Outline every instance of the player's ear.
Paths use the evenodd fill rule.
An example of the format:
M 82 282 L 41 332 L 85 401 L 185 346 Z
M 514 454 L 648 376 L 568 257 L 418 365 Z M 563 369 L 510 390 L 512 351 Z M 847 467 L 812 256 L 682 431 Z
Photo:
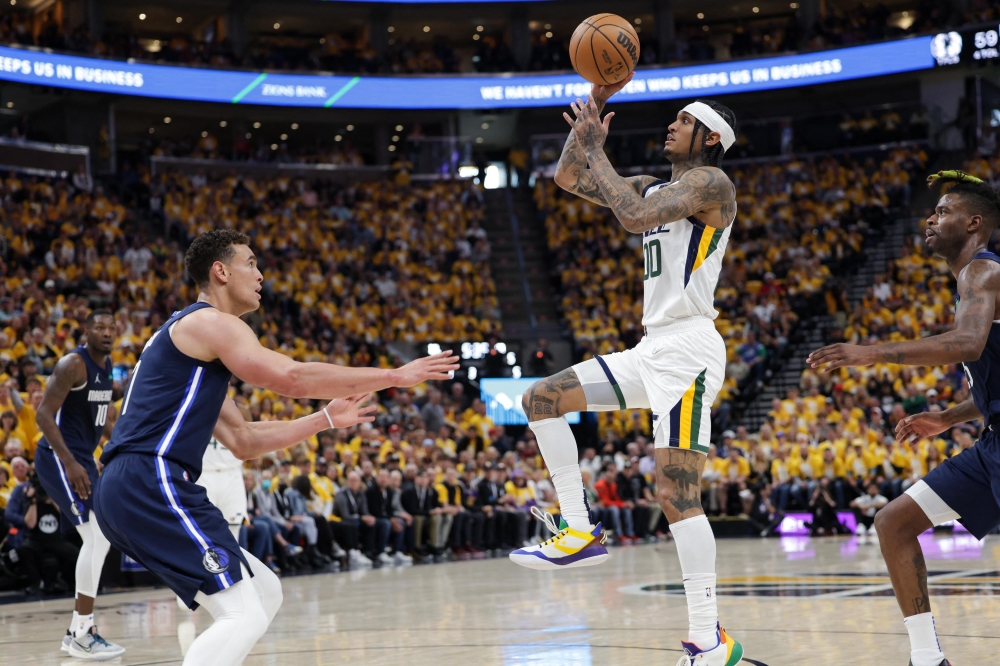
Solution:
M 705 145 L 708 146 L 713 146 L 718 144 L 721 140 L 721 133 L 714 131 L 712 131 L 707 134 Z
M 215 261 L 212 266 L 211 272 L 224 284 L 228 282 L 229 272 L 224 264 L 220 261 Z
M 979 231 L 982 227 L 984 223 L 982 216 L 978 215 L 972 215 L 969 219 L 967 228 L 970 233 L 974 233 Z

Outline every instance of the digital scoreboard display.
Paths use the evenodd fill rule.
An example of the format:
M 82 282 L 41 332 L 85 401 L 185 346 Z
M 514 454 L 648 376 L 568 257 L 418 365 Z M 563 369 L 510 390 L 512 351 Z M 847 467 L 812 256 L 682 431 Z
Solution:
M 112 94 L 219 103 L 298 107 L 380 109 L 488 109 L 563 106 L 589 93 L 592 86 L 575 73 L 478 75 L 360 76 L 324 73 L 306 74 L 228 70 L 126 61 L 60 54 L 32 48 L 0 47 L 0 81 Z M 929 69 L 962 57 L 964 43 L 971 49 L 976 37 L 944 33 L 876 44 L 789 55 L 674 67 L 641 68 L 611 103 L 656 101 L 771 90 L 829 83 Z M 984 30 L 979 57 L 996 52 L 996 35 Z

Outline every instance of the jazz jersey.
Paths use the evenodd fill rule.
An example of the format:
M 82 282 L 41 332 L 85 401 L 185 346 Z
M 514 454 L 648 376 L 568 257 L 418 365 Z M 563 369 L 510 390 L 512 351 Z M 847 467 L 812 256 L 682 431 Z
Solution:
M 715 320 L 718 314 L 714 306 L 714 295 L 731 229 L 731 225 L 722 230 L 707 226 L 692 216 L 648 230 L 643 234 L 644 280 L 643 327 L 663 326 L 692 317 L 703 317 Z M 642 194 L 644 198 L 673 184 L 658 180 L 645 187 Z
M 77 354 L 84 360 L 87 371 L 87 379 L 85 384 L 71 389 L 55 417 L 55 421 L 69 450 L 78 458 L 91 458 L 99 443 L 107 420 L 109 406 L 112 400 L 113 383 L 110 357 L 107 359 L 104 367 L 99 366 L 92 358 L 83 345 L 69 352 Z M 39 446 L 48 449 L 52 449 L 44 437 L 39 442 Z

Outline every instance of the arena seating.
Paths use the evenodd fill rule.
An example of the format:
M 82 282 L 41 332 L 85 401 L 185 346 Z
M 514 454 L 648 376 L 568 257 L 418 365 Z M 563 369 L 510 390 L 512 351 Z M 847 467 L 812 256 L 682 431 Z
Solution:
M 140 168 L 142 189 L 125 203 L 99 186 L 90 192 L 69 182 L 9 174 L 3 181 L 2 230 L 10 257 L 0 265 L 0 483 L 0 504 L 15 484 L 15 458 L 31 459 L 38 435 L 32 414 L 54 361 L 75 344 L 89 307 L 110 306 L 119 320 L 113 363 L 127 374 L 146 340 L 170 312 L 191 300 L 194 291 L 183 279 L 182 250 L 193 236 L 217 223 L 249 232 L 265 278 L 264 308 L 247 319 L 266 346 L 300 360 L 383 367 L 398 364 L 391 343 L 482 338 L 500 330 L 480 201 L 470 184 L 358 182 L 342 186 L 291 178 L 261 179 L 161 173 L 152 178 Z M 736 164 L 729 170 L 738 188 L 739 211 L 717 297 L 718 324 L 729 350 L 728 381 L 715 407 L 717 437 L 703 481 L 705 506 L 711 514 L 752 514 L 756 500 L 770 501 L 775 515 L 797 508 L 805 510 L 825 488 L 841 510 L 872 481 L 891 498 L 944 458 L 972 444 L 975 433 L 965 428 L 904 448 L 893 443 L 890 430 L 903 415 L 960 401 L 967 390 L 960 367 L 905 369 L 888 365 L 824 375 L 808 371 L 756 432 L 749 432 L 726 405 L 764 383 L 769 365 L 796 342 L 799 323 L 814 313 L 842 312 L 850 341 L 903 339 L 940 330 L 950 324 L 953 286 L 949 275 L 912 240 L 859 304 L 846 303 L 839 278 L 864 259 L 867 233 L 910 202 L 912 183 L 923 175 L 929 159 L 920 149 L 903 147 L 871 155 Z M 530 429 L 516 439 L 491 422 L 482 403 L 459 383 L 383 393 L 374 425 L 327 433 L 247 465 L 254 491 L 283 489 L 299 474 L 309 475 L 314 493 L 309 509 L 331 538 L 318 544 L 328 556 L 355 545 L 378 561 L 386 547 L 430 559 L 475 557 L 546 535 L 528 511 L 534 506 L 557 513 L 559 507 Z M 540 223 L 545 226 L 561 307 L 579 359 L 631 346 L 641 337 L 637 249 L 608 211 L 562 193 L 542 178 L 534 189 Z M 581 462 L 596 515 L 614 527 L 617 544 L 655 537 L 667 528 L 655 506 L 650 415 L 639 410 L 598 415 L 599 451 L 584 451 Z M 452 503 L 456 486 L 469 517 L 453 521 L 451 530 L 420 539 L 403 525 L 392 523 L 391 532 L 406 535 L 403 546 L 346 535 L 331 501 L 353 470 L 373 484 L 379 469 L 400 470 L 405 485 L 426 472 L 443 505 Z M 316 407 L 233 381 L 232 396 L 253 420 L 292 419 Z M 493 464 L 510 500 L 497 509 L 505 519 L 480 520 L 478 486 Z M 308 570 L 313 563 L 281 547 L 271 561 L 287 571 Z M 1000 162 L 993 156 L 972 160 L 966 167 L 992 178 Z M 187 154 L 188 148 L 160 144 L 164 154 Z

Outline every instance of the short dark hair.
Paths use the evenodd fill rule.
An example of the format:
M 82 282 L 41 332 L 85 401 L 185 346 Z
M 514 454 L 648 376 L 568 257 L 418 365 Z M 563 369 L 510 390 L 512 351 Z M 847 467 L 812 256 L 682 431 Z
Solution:
M 103 315 L 114 317 L 113 313 L 109 309 L 99 308 L 90 312 L 85 320 L 87 325 L 91 325 L 98 316 L 105 316 Z
M 949 194 L 959 195 L 966 204 L 971 214 L 981 216 L 991 234 L 1000 224 L 1000 197 L 988 183 L 958 182 L 948 190 Z
M 708 134 L 711 130 L 697 119 L 693 128 L 691 145 L 688 153 L 693 155 L 695 147 L 695 142 L 699 129 L 705 128 L 701 143 L 700 154 L 704 165 L 721 168 L 723 157 L 726 150 L 721 141 L 710 147 L 706 145 Z M 738 134 L 737 124 L 735 114 L 731 109 L 717 102 L 707 99 L 697 99 L 697 101 L 705 104 L 718 113 L 733 130 L 734 136 Z
M 249 245 L 250 239 L 246 234 L 230 229 L 213 229 L 196 238 L 185 254 L 185 269 L 193 281 L 200 287 L 208 286 L 211 267 L 217 261 L 226 262 L 230 260 L 234 253 L 233 245 Z

